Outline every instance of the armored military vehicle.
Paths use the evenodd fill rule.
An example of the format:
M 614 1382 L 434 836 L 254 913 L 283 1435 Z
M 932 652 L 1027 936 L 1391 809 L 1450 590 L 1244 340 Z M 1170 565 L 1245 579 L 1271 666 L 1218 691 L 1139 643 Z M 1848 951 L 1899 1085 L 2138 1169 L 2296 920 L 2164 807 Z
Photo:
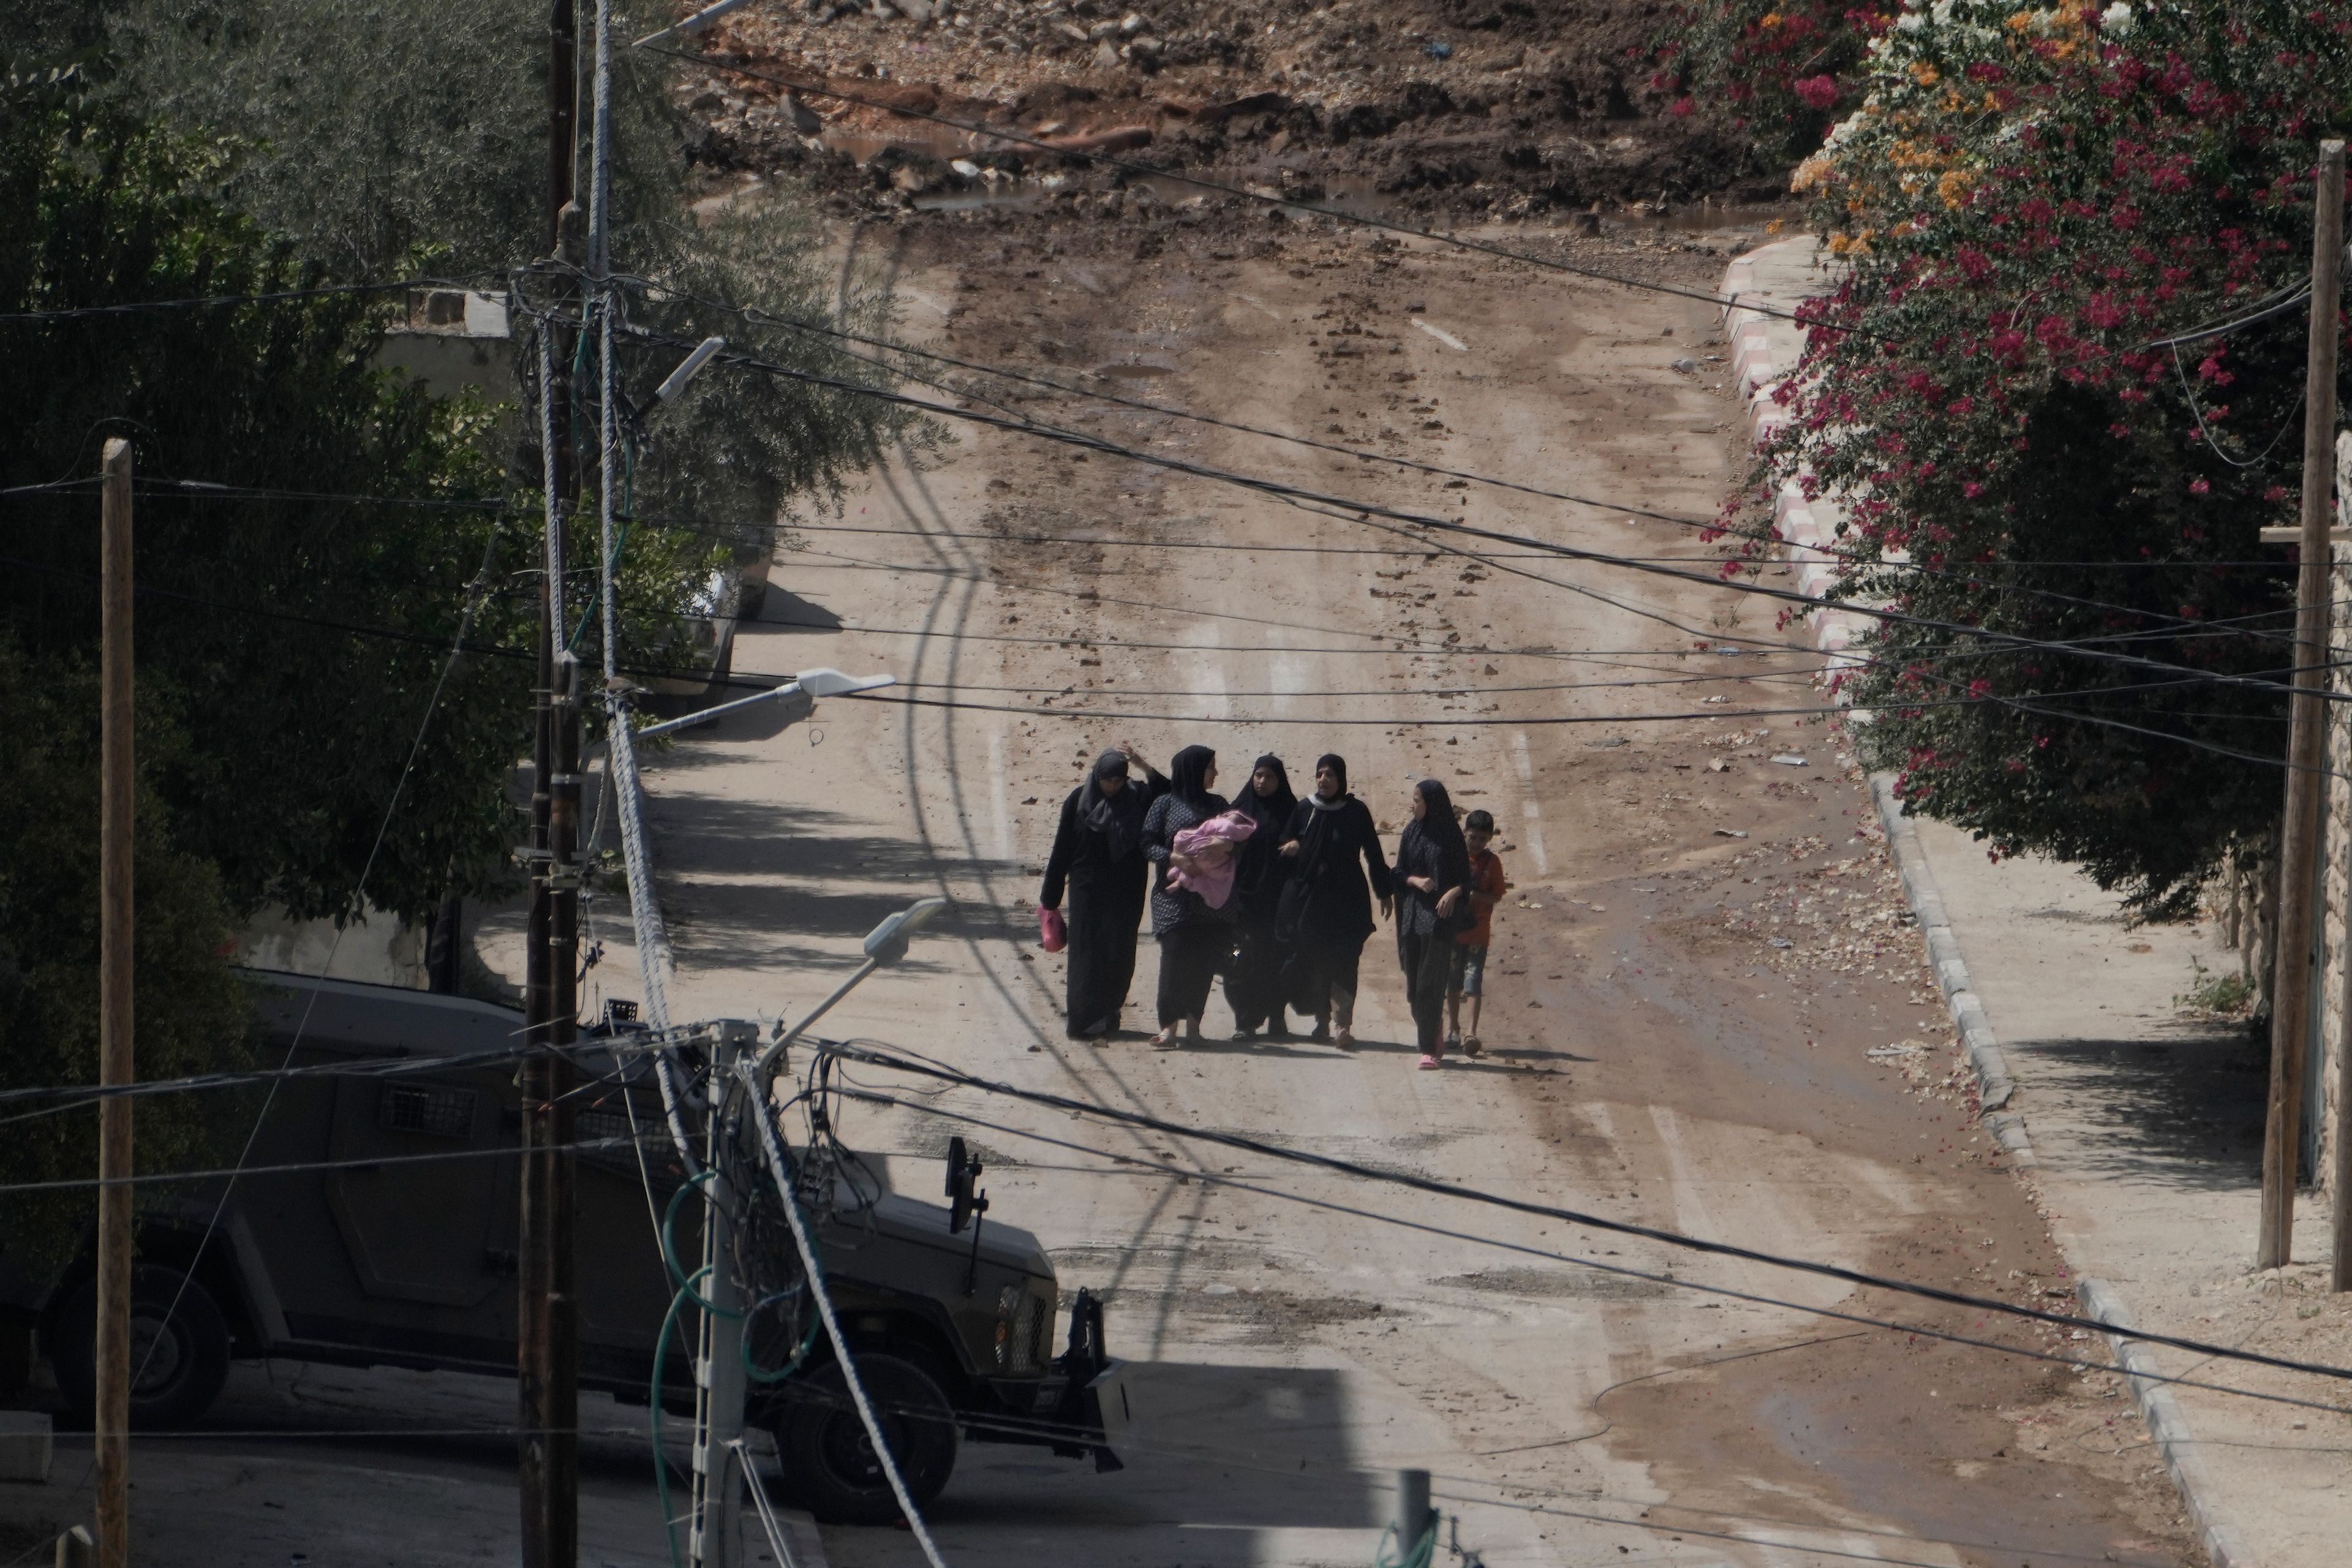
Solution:
M 525 1025 L 520 1013 L 468 999 L 383 986 L 248 971 L 256 1005 L 256 1061 L 276 1067 L 299 1035 L 291 1065 L 310 1070 L 221 1103 L 238 1137 L 268 1102 L 238 1179 L 150 1193 L 141 1210 L 133 1293 L 133 1429 L 194 1424 L 220 1393 L 232 1359 L 261 1357 L 513 1375 L 516 1359 L 519 1105 L 513 1054 Z M 1028 1231 L 890 1192 L 873 1167 L 834 1146 L 831 1200 L 811 1205 L 825 1281 L 918 1503 L 945 1486 L 961 1440 L 1033 1444 L 1111 1469 L 1128 1408 L 1120 1365 L 1106 1354 L 1099 1301 L 1083 1289 L 1068 1304 L 1066 1349 L 1051 1343 L 1064 1306 L 1053 1264 Z M 698 1255 L 699 1201 L 671 1202 L 684 1182 L 647 1055 L 621 1030 L 583 1040 L 576 1136 L 583 1147 L 576 1185 L 581 1386 L 690 1414 L 694 1367 L 684 1327 L 656 1353 L 681 1281 L 672 1264 Z M 826 1342 L 780 1290 L 767 1301 L 748 1294 L 747 1359 L 756 1359 L 749 1420 L 774 1431 L 787 1491 L 824 1519 L 886 1522 L 898 1510 Z M 94 1273 L 89 1258 L 39 1279 L 11 1264 L 0 1237 L 0 1310 L 34 1321 L 67 1402 L 86 1420 L 93 1404 Z M 779 1253 L 775 1278 L 799 1278 L 787 1231 L 774 1224 L 757 1241 Z M 947 1189 L 968 1195 L 974 1166 L 951 1161 Z M 656 1216 L 671 1213 L 668 1264 Z

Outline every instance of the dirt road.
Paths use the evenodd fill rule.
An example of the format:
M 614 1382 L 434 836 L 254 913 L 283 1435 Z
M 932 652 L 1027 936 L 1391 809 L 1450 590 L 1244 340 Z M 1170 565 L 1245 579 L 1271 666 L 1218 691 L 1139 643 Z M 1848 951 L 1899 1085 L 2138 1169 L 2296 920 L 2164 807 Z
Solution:
M 1768 710 L 1811 707 L 1805 660 L 1767 606 L 1718 587 L 1510 550 L 1467 561 L 1443 541 L 1031 437 L 968 428 L 936 459 L 898 460 L 778 564 L 762 621 L 738 643 L 737 671 L 889 670 L 900 688 L 781 732 L 742 717 L 690 737 L 649 769 L 680 1016 L 796 1015 L 829 988 L 872 923 L 919 895 L 946 893 L 955 917 L 842 1005 L 828 1026 L 1063 1094 L 1688 1232 L 2014 1298 L 2065 1291 L 2041 1217 L 1949 1087 L 1950 1044 L 1858 783 L 1832 731 Z M 1108 1288 L 1112 1346 L 1139 1364 L 1139 1422 L 1128 1470 L 1104 1477 L 1024 1450 L 969 1447 L 931 1521 L 956 1563 L 1328 1563 L 1369 1559 L 1398 1466 L 1422 1466 L 1487 1563 L 2183 1563 L 2196 1560 L 2145 1448 L 2106 1378 L 1813 1315 L 1825 1307 L 2037 1348 L 2087 1351 L 1968 1315 L 951 1092 L 926 1100 L 861 1073 L 920 1109 L 856 1109 L 847 1135 L 925 1195 L 950 1131 L 983 1146 L 995 1219 L 1035 1230 L 1071 1286 Z M 886 230 L 908 335 L 1157 403 L 1663 512 L 1711 515 L 1738 463 L 1707 307 L 1323 228 L 1211 221 L 1175 227 L 1155 255 L 1099 226 L 1013 227 L 988 216 Z M 1215 746 L 1229 787 L 1265 750 L 1304 766 L 1334 749 L 1390 833 L 1421 775 L 1496 814 L 1516 891 L 1499 912 L 1486 1058 L 1419 1074 L 1386 930 L 1367 949 L 1360 1048 L 1216 1041 L 1172 1054 L 1064 1038 L 1059 961 L 1037 951 L 1032 907 L 1058 802 L 1103 745 L 1129 738 L 1158 758 L 1190 742 Z M 1154 414 L 997 391 L 1005 406 L 1159 454 L 1596 550 L 1707 569 L 1696 530 L 1396 468 Z M 913 1562 L 904 1533 L 833 1531 L 836 1563 Z M 604 984 L 634 995 L 631 959 L 610 928 Z M 1148 939 L 1128 1021 L 1148 1023 L 1155 960 Z

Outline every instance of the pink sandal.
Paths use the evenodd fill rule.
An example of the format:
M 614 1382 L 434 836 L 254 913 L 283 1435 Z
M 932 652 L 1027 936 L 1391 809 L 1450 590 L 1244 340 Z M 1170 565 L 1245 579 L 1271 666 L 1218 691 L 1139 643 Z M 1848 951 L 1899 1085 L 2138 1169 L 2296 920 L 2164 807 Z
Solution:
M 1418 1070 L 1439 1070 L 1442 1066 L 1442 1058 L 1436 1055 L 1423 1054 L 1419 1058 Z

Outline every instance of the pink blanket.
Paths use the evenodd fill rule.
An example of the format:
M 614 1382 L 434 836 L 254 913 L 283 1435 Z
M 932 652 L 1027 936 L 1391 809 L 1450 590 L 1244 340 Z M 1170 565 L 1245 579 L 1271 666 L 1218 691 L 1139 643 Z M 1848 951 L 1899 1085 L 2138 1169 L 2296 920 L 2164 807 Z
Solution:
M 1222 909 L 1231 898 L 1236 870 L 1234 853 L 1255 831 L 1255 822 L 1241 812 L 1229 810 L 1193 827 L 1178 831 L 1171 842 L 1173 850 L 1195 860 L 1197 869 L 1189 872 L 1171 865 L 1166 880 L 1170 885 L 1196 892 L 1210 908 Z

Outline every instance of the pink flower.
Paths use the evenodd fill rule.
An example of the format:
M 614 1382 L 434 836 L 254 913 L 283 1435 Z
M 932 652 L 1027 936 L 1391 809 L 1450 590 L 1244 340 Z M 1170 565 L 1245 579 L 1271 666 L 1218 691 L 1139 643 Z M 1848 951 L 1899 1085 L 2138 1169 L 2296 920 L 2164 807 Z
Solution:
M 1670 105 L 1670 113 L 1677 118 L 1687 117 L 1694 111 L 1694 103 L 1691 97 L 1684 96 L 1674 100 Z
M 2209 494 L 2210 490 L 2210 481 L 2200 477 L 2191 480 L 2189 487 L 2190 493 L 2200 497 Z
M 1838 96 L 1838 86 L 1833 77 L 1825 74 L 1807 79 L 1798 79 L 1792 83 L 1792 89 L 1801 100 L 1810 107 L 1818 110 L 1826 110 L 1833 105 Z

